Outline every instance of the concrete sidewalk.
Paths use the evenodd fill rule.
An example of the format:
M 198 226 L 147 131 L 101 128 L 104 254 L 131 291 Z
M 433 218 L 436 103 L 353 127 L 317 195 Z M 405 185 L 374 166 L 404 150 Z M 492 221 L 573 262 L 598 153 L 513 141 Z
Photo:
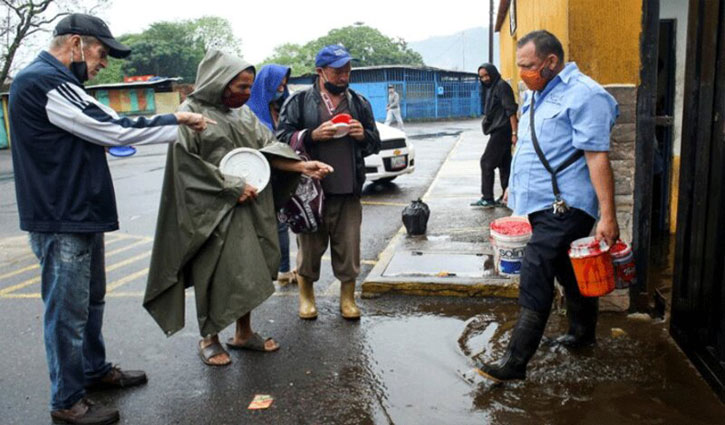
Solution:
M 464 130 L 442 165 L 423 199 L 428 204 L 431 212 L 426 235 L 413 237 L 407 235 L 403 226 L 382 253 L 376 265 L 362 284 L 362 297 L 371 297 L 384 293 L 398 293 L 424 295 L 518 297 L 518 279 L 497 276 L 493 269 L 493 252 L 488 239 L 490 222 L 497 218 L 511 215 L 511 211 L 506 208 L 483 209 L 471 207 L 470 203 L 480 198 L 480 187 L 481 175 L 479 161 L 486 142 L 477 124 Z M 501 194 L 498 172 L 495 187 L 496 197 Z

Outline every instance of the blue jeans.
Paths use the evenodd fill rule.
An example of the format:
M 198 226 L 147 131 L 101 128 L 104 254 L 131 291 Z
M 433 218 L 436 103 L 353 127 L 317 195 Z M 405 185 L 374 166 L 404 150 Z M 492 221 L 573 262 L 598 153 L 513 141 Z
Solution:
M 278 221 L 278 234 L 281 256 L 280 264 L 279 268 L 279 272 L 285 273 L 290 271 L 289 241 L 288 225 L 286 223 Z
M 84 384 L 104 377 L 112 368 L 105 358 L 105 345 L 101 331 L 103 318 L 105 289 L 104 233 L 36 233 L 30 232 L 30 247 L 41 262 L 42 298 L 45 306 L 44 321 L 44 339 L 51 384 L 51 410 L 66 409 L 85 396 Z

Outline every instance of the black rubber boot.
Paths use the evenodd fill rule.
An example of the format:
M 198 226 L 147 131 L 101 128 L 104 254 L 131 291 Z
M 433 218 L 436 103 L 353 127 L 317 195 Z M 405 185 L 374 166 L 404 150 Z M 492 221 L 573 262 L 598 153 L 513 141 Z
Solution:
M 567 333 L 557 338 L 554 342 L 569 348 L 576 349 L 591 346 L 596 343 L 596 326 L 598 315 L 598 298 L 580 297 L 576 301 L 566 298 L 567 310 L 567 316 L 569 320 L 569 329 Z
M 476 370 L 480 375 L 497 383 L 512 380 L 522 380 L 526 378 L 526 366 L 536 351 L 542 338 L 548 317 L 548 313 L 539 312 L 522 307 L 510 341 L 503 358 L 494 365 L 480 364 Z

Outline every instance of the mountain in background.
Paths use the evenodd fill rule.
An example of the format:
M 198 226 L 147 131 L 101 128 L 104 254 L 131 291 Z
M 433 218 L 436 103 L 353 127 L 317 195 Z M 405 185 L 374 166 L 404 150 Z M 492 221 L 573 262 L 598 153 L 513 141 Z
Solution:
M 460 70 L 472 72 L 476 72 L 481 63 L 488 62 L 488 27 L 477 27 L 461 31 L 451 35 L 432 37 L 421 41 L 409 42 L 407 46 L 422 55 L 424 63 L 428 66 L 450 70 Z M 494 36 L 494 65 L 499 66 L 499 41 L 498 32 Z

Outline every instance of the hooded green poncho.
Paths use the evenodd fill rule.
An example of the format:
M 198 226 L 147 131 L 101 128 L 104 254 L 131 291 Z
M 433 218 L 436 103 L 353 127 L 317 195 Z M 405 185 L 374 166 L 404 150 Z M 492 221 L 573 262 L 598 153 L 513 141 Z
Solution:
M 180 126 L 176 142 L 169 147 L 149 275 L 143 305 L 168 336 L 183 328 L 185 309 L 185 288 L 193 286 L 201 336 L 216 334 L 266 300 L 274 291 L 273 279 L 276 274 L 280 258 L 273 194 L 287 196 L 296 184 L 296 174 L 273 172 L 274 189 L 271 181 L 255 200 L 238 205 L 237 200 L 243 192 L 244 182 L 241 178 L 223 175 L 218 167 L 223 156 L 234 148 L 245 147 L 258 149 L 269 159 L 271 155 L 292 159 L 300 159 L 287 145 L 279 143 L 248 107 L 230 109 L 222 105 L 222 94 L 227 84 L 242 71 L 253 67 L 239 58 L 211 49 L 199 65 L 195 90 L 181 106 L 180 110 L 200 113 L 218 122 L 209 125 L 205 131 L 198 133 L 184 126 Z

